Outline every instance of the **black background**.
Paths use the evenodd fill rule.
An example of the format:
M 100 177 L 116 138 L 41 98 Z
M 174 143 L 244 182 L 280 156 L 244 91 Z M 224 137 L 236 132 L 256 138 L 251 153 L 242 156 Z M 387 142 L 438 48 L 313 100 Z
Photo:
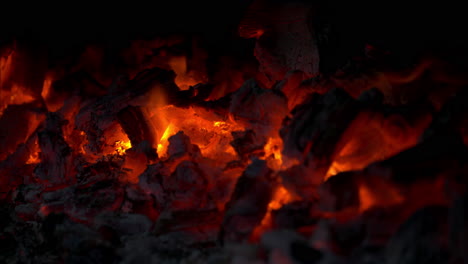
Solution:
M 47 46 L 51 56 L 60 56 L 88 43 L 99 42 L 112 46 L 124 45 L 133 39 L 173 33 L 197 33 L 205 38 L 209 47 L 215 49 L 235 45 L 237 25 L 245 9 L 251 1 L 247 0 L 225 0 L 223 1 L 165 1 L 109 3 L 87 2 L 82 1 L 55 3 L 37 2 L 33 4 L 17 1 L 12 5 L 2 4 L 0 19 L 0 41 L 4 43 L 16 38 L 33 45 Z M 316 5 L 318 17 L 332 25 L 336 35 L 322 58 L 333 60 L 333 57 L 350 57 L 361 50 L 364 44 L 370 44 L 389 50 L 402 57 L 417 56 L 424 53 L 440 54 L 459 63 L 467 63 L 468 31 L 468 16 L 462 3 L 439 2 L 411 3 L 399 1 L 317 1 L 311 1 Z M 273 2 L 287 2 L 289 1 L 269 0 Z

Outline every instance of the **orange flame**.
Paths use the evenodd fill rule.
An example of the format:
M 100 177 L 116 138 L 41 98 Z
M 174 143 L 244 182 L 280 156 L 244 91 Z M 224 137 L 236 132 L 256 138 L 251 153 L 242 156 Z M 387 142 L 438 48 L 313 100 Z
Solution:
M 265 215 L 260 224 L 254 230 L 251 236 L 251 240 L 255 241 L 259 239 L 262 234 L 273 227 L 272 218 L 272 211 L 280 209 L 284 205 L 291 202 L 295 201 L 296 199 L 284 186 L 280 185 L 275 191 L 269 204 L 268 205 L 267 211 Z
M 125 154 L 126 150 L 130 149 L 132 146 L 130 140 L 120 140 L 115 142 L 116 150 L 116 151 L 118 155 L 122 155 Z
M 182 90 L 188 90 L 190 86 L 193 86 L 204 81 L 202 79 L 193 72 L 194 71 L 189 71 L 187 65 L 187 58 L 184 56 L 176 56 L 178 57 L 173 57 L 169 60 L 169 64 L 171 68 L 176 74 L 175 82 L 178 87 Z
M 165 130 L 162 136 L 159 141 L 159 143 L 157 147 L 157 150 L 158 156 L 162 157 L 166 155 L 167 148 L 169 144 L 168 139 L 168 138 L 176 133 L 176 127 L 171 123 L 170 123 Z

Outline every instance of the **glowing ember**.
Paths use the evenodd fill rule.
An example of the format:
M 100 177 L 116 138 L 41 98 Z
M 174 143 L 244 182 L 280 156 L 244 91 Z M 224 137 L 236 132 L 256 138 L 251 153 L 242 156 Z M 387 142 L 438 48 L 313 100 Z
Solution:
M 132 146 L 130 140 L 125 140 L 127 141 L 116 141 L 115 144 L 116 148 L 116 152 L 120 155 L 121 155 L 125 154 L 126 150 L 130 149 Z
M 187 65 L 187 58 L 184 56 L 177 56 L 179 57 L 174 57 L 169 60 L 169 64 L 172 69 L 176 74 L 175 84 L 182 90 L 188 90 L 190 86 L 193 86 L 199 83 L 203 83 L 203 79 L 198 77 L 193 71 L 189 71 Z
M 168 143 L 168 138 L 173 135 L 177 132 L 175 127 L 173 124 L 169 124 L 165 130 L 162 136 L 159 141 L 157 148 L 157 152 L 160 157 L 165 156 L 169 142 Z
M 39 155 L 39 153 L 37 152 L 35 152 L 31 154 L 30 155 L 26 163 L 27 164 L 37 164 L 41 161 Z
M 259 226 L 253 231 L 251 238 L 253 240 L 258 240 L 261 235 L 266 231 L 272 228 L 272 211 L 280 209 L 284 205 L 291 202 L 295 201 L 296 199 L 287 189 L 280 185 L 275 191 L 272 197 L 272 199 L 268 205 L 267 211 Z

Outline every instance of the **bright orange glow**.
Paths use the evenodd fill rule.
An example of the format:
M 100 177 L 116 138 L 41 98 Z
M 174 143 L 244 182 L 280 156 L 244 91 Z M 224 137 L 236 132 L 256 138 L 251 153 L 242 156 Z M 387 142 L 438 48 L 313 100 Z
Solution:
M 12 70 L 12 66 L 14 54 L 14 52 L 11 52 L 11 53 L 5 56 L 2 54 L 0 54 L 0 88 L 3 90 L 5 84 L 7 80 L 10 76 Z
M 282 147 L 283 142 L 282 142 L 281 138 L 277 137 L 276 138 L 270 137 L 268 140 L 266 145 L 264 146 L 265 156 L 266 159 L 270 168 L 277 170 L 281 169 L 283 162 L 281 153 Z
M 361 170 L 373 162 L 383 160 L 417 144 L 419 136 L 429 124 L 431 120 L 430 116 L 420 118 L 419 120 L 410 126 L 404 118 L 398 115 L 390 116 L 386 116 L 376 113 L 370 113 L 362 112 L 353 122 L 343 135 L 338 146 L 342 146 L 335 157 L 326 175 L 324 180 L 341 172 L 355 170 Z
M 33 101 L 34 101 L 35 98 L 29 94 L 29 92 L 25 89 L 15 84 L 13 84 L 10 89 L 11 90 L 5 90 L 1 91 L 0 102 L 0 114 L 10 105 L 29 103 Z
M 359 196 L 360 202 L 359 211 L 363 212 L 375 206 L 388 206 L 398 204 L 404 202 L 404 197 L 399 193 L 397 189 L 381 180 L 377 180 L 370 183 L 366 183 L 360 184 L 359 189 Z
M 184 56 L 176 56 L 178 57 L 173 57 L 169 60 L 169 64 L 171 68 L 176 74 L 175 82 L 178 87 L 182 90 L 188 90 L 190 86 L 193 86 L 199 83 L 203 82 L 203 79 L 198 76 L 192 71 L 188 71 L 187 64 L 187 58 Z
M 37 152 L 33 152 L 35 153 L 31 153 L 28 160 L 27 160 L 26 164 L 36 164 L 40 163 L 39 153 Z
M 12 82 L 10 78 L 12 73 L 14 70 L 14 62 L 16 53 L 13 51 L 8 54 L 9 55 L 3 56 L 0 53 L 0 116 L 9 105 L 14 104 L 22 104 L 31 102 L 35 99 L 26 88 Z
M 190 139 L 191 143 L 198 146 L 203 156 L 207 158 L 213 159 L 221 164 L 233 160 L 233 156 L 236 154 L 230 143 L 232 139 L 231 131 L 241 130 L 245 129 L 233 121 L 229 120 L 220 120 L 218 116 L 209 112 L 205 112 L 201 109 L 192 107 L 188 108 L 180 108 L 170 105 L 168 106 L 151 108 L 150 113 L 150 121 L 154 124 L 155 132 L 160 138 L 157 147 L 157 152 L 159 157 L 164 157 L 166 153 L 168 144 L 167 139 L 179 131 L 183 131 Z
M 121 155 L 125 154 L 126 150 L 130 149 L 132 146 L 130 140 L 122 141 L 120 140 L 115 142 L 116 150 L 116 152 L 120 155 Z
M 56 102 L 52 102 L 54 101 L 50 99 L 51 88 L 53 80 L 52 74 L 47 74 L 44 80 L 41 95 L 45 102 L 49 111 L 52 112 L 58 111 L 63 105 L 64 104 L 63 100 L 59 100 Z
M 52 78 L 50 77 L 46 77 L 43 83 L 43 87 L 42 89 L 41 96 L 42 96 L 45 101 L 49 95 L 52 82 Z
M 168 139 L 168 138 L 176 133 L 177 133 L 175 126 L 173 124 L 169 124 L 165 130 L 162 136 L 159 141 L 159 143 L 157 147 L 157 150 L 158 156 L 162 157 L 166 155 L 167 148 L 169 144 Z
M 259 226 L 258 225 L 252 233 L 251 239 L 255 241 L 259 239 L 261 235 L 266 231 L 272 228 L 273 223 L 272 222 L 272 211 L 280 209 L 284 205 L 291 202 L 295 201 L 297 198 L 292 195 L 284 186 L 280 185 L 275 191 L 269 204 L 268 205 L 267 211 Z

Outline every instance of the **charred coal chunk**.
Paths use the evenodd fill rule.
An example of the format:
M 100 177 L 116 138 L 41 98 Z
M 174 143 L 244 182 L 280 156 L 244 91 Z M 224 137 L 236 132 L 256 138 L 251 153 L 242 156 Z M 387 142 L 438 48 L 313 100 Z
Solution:
M 255 55 L 260 64 L 260 71 L 266 75 L 269 80 L 274 81 L 283 79 L 285 73 L 290 70 L 300 70 L 310 76 L 318 73 L 319 61 L 319 56 L 315 34 L 315 29 L 308 24 L 308 21 L 312 5 L 303 1 L 288 2 L 268 1 L 255 1 L 246 11 L 245 17 L 240 21 L 239 30 L 240 35 L 245 38 L 256 38 Z
M 313 207 L 312 203 L 304 201 L 298 201 L 284 205 L 280 209 L 272 211 L 273 227 L 281 229 L 294 229 L 315 224 L 318 220 L 318 218 L 315 218 L 311 215 L 311 211 Z
M 335 149 L 338 142 L 343 133 L 360 111 L 359 103 L 341 89 L 333 89 L 324 95 L 314 94 L 302 104 L 293 109 L 291 117 L 285 119 L 280 134 L 284 143 L 283 155 L 299 160 L 305 160 L 307 166 L 314 169 L 314 177 L 320 178 L 324 177 L 332 162 L 336 151 Z
M 116 180 L 105 180 L 103 181 L 96 182 L 88 186 L 80 186 L 74 190 L 73 195 L 66 205 L 65 209 L 66 213 L 76 218 L 85 221 L 92 218 L 104 210 L 114 211 L 120 208 L 124 197 L 124 190 L 120 183 Z
M 279 176 L 280 176 L 286 189 L 295 194 L 299 196 L 306 201 L 312 201 L 317 198 L 317 190 L 319 186 L 323 183 L 322 179 L 313 176 L 314 171 L 301 164 L 299 165 L 295 165 L 285 170 L 279 172 Z
M 186 135 L 185 135 L 183 131 L 179 131 L 178 133 L 168 138 L 169 143 L 168 150 L 167 148 L 167 153 L 171 158 L 175 158 L 187 155 L 191 157 L 199 157 L 201 154 L 200 150 L 198 146 L 194 144 L 191 144 L 191 142 L 190 138 Z
M 107 160 L 102 160 L 92 164 L 84 164 L 79 168 L 76 176 L 77 184 L 81 186 L 87 186 L 96 182 L 101 181 L 107 180 L 118 179 L 121 173 L 124 173 L 121 171 L 123 160 L 121 159 L 111 159 Z
M 40 158 L 41 156 L 41 163 L 36 168 L 34 173 L 39 178 L 47 181 L 53 184 L 63 183 L 73 175 L 73 163 L 72 150 L 64 139 L 62 128 L 66 121 L 64 121 L 60 115 L 56 113 L 49 113 L 44 124 L 44 129 L 38 132 L 38 140 L 41 151 Z
M 25 143 L 19 145 L 15 152 L 8 156 L 4 161 L 0 162 L 0 175 L 3 175 L 0 179 L 0 200 L 5 198 L 15 190 L 15 187 L 29 180 L 33 174 L 34 169 L 36 165 L 34 164 L 27 164 L 28 159 L 30 158 L 37 146 L 37 133 L 33 133 Z
M 136 146 L 145 140 L 149 142 L 153 147 L 157 143 L 154 131 L 150 122 L 140 107 L 128 106 L 120 111 L 117 115 L 120 124 L 125 132 L 129 138 L 133 146 Z
M 287 104 L 287 100 L 283 94 L 278 91 L 270 89 L 265 89 L 261 87 L 253 80 L 247 80 L 239 89 L 232 94 L 229 109 L 229 113 L 236 119 L 245 124 L 247 129 L 252 129 L 261 135 L 267 135 L 276 134 L 280 127 L 281 122 L 288 112 Z
M 386 249 L 386 263 L 392 264 L 421 263 L 447 263 L 450 256 L 447 248 L 448 244 L 447 224 L 448 212 L 447 208 L 439 206 L 433 206 L 421 209 L 415 213 L 402 225 L 394 236 L 390 240 Z
M 223 220 L 222 213 L 215 209 L 211 209 L 193 208 L 194 209 L 180 210 L 168 210 L 162 213 L 155 224 L 153 233 L 159 236 L 164 235 L 168 236 L 182 234 L 189 236 L 193 241 L 185 241 L 190 244 L 194 243 L 208 247 L 211 247 L 215 245 L 219 232 L 219 228 Z
M 178 107 L 187 107 L 191 105 L 195 105 L 201 103 L 203 103 L 209 96 L 215 87 L 213 84 L 198 84 L 194 86 L 192 86 L 187 90 L 183 90 L 178 92 L 178 94 L 177 98 L 174 98 L 173 104 Z
M 168 194 L 169 202 L 168 207 L 174 210 L 183 209 L 188 209 L 203 208 L 207 206 L 209 198 L 207 194 L 207 179 L 203 172 L 197 165 L 197 164 L 191 161 L 182 161 L 177 167 L 171 176 L 163 179 L 163 185 L 165 190 Z
M 33 102 L 33 103 L 17 105 L 11 105 L 6 108 L 0 118 L 0 148 L 3 150 L 0 154 L 0 160 L 3 161 L 9 155 L 14 153 L 19 144 L 24 143 L 30 137 L 30 133 L 35 130 L 40 122 L 35 120 L 44 120 L 44 115 L 40 113 L 46 113 L 39 102 Z
M 158 163 L 153 165 L 149 165 L 145 171 L 140 175 L 139 180 L 138 186 L 147 194 L 152 195 L 159 204 L 164 204 L 166 200 L 165 193 L 163 189 L 163 177 L 162 172 L 164 164 L 162 163 Z M 134 198 L 137 200 L 141 200 L 147 197 L 143 197 L 139 198 L 139 195 Z
M 89 98 L 102 96 L 106 94 L 106 89 L 98 82 L 88 73 L 83 71 L 78 71 L 66 76 L 62 79 L 56 81 L 51 84 L 50 92 L 45 99 L 46 101 L 54 104 L 56 103 L 63 102 L 64 99 L 70 97 L 74 94 L 79 94 L 83 98 Z
M 265 161 L 261 160 L 254 160 L 246 169 L 238 180 L 230 200 L 227 204 L 224 220 L 221 229 L 220 236 L 221 242 L 226 243 L 234 242 L 233 243 L 246 241 L 249 237 L 256 226 L 259 225 L 265 214 L 272 195 L 272 187 L 269 180 L 272 172 L 268 167 Z
M 320 204 L 323 210 L 330 211 L 339 211 L 351 207 L 358 207 L 360 202 L 358 190 L 359 190 L 359 186 L 362 176 L 359 172 L 345 172 L 336 175 L 328 179 L 324 184 L 320 186 L 319 192 L 320 196 Z
M 92 152 L 99 153 L 102 151 L 104 141 L 103 137 L 106 131 L 113 128 L 112 127 L 118 119 L 118 113 L 130 105 L 135 106 L 145 106 L 154 104 L 153 100 L 159 96 L 167 96 L 167 103 L 174 101 L 177 96 L 178 87 L 174 83 L 175 74 L 173 72 L 157 68 L 154 68 L 140 73 L 132 80 L 127 82 L 121 90 L 112 90 L 107 95 L 94 99 L 90 99 L 80 110 L 75 119 L 75 122 L 78 129 L 85 132 L 88 140 L 88 147 Z M 134 119 L 141 120 L 133 114 L 128 114 Z M 133 132 L 129 134 L 136 138 L 139 138 Z M 132 126 L 134 120 L 126 126 Z M 143 135 L 148 136 L 146 131 Z
M 449 132 L 445 133 L 437 133 L 421 142 L 417 145 L 394 156 L 384 161 L 376 163 L 368 167 L 369 172 L 380 175 L 396 183 L 403 184 L 409 184 L 426 179 L 433 180 L 444 172 L 460 170 L 468 163 L 468 148 L 464 145 L 462 140 L 458 134 Z
M 256 134 L 254 130 L 247 130 L 245 131 L 234 131 L 231 133 L 233 137 L 233 142 L 232 140 L 231 145 L 242 160 L 246 161 L 254 156 L 259 156 L 264 154 L 264 147 L 266 143 L 266 138 Z

